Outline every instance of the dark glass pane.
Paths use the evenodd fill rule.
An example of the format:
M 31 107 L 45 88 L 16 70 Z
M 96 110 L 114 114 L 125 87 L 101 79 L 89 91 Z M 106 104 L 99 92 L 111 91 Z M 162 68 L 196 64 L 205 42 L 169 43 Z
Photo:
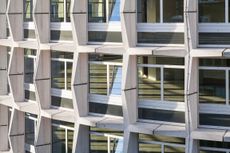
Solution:
M 89 31 L 88 34 L 88 41 L 91 42 L 89 41 L 94 42 L 114 42 L 121 43 L 122 41 L 122 39 L 121 32 L 112 32 L 96 31 Z
M 202 149 L 201 148 L 199 153 L 227 153 L 224 151 L 210 151 L 209 149 L 209 151 Z
M 35 130 L 34 132 L 35 126 L 35 121 L 30 119 L 26 117 L 25 120 L 25 143 L 27 144 L 34 145 L 35 135 Z
M 35 30 L 24 29 L 24 38 L 28 38 L 35 39 L 36 38 L 35 35 Z
M 51 58 L 56 58 L 69 59 L 73 59 L 73 53 L 66 52 L 52 51 L 51 54 Z
M 164 57 L 148 56 L 138 56 L 138 64 L 153 64 L 168 65 L 184 65 L 184 58 L 168 57 Z
M 29 100 L 36 101 L 36 99 L 35 92 L 31 91 L 25 90 L 25 99 Z
M 24 22 L 29 22 L 33 21 L 32 11 L 33 9 L 33 0 L 24 0 L 24 4 L 23 2 L 24 6 Z
M 138 36 L 137 34 L 138 39 L 138 43 L 149 43 L 166 44 L 184 44 L 184 33 L 174 33 L 166 32 L 168 33 L 164 32 L 138 32 Z
M 228 142 L 224 142 L 212 141 L 203 140 L 199 141 L 200 143 L 200 147 L 208 147 L 219 148 L 226 149 L 230 149 L 230 143 Z
M 72 71 L 72 64 L 73 66 L 72 62 L 67 62 L 67 72 L 66 70 L 67 76 L 67 89 L 70 90 L 71 90 L 71 85 Z
M 51 22 L 64 22 L 64 14 L 65 16 L 64 9 L 64 0 L 51 0 L 50 10 L 51 14 Z
M 185 102 L 184 101 L 184 69 L 169 69 L 165 68 L 164 71 L 164 100 L 169 101 Z
M 97 61 L 112 62 L 120 62 L 121 63 L 122 62 L 122 58 L 124 58 L 120 55 L 112 55 L 98 54 L 90 54 L 89 57 L 89 61 Z
M 53 126 L 52 127 L 52 153 L 66 153 L 65 142 L 65 129 L 59 127 Z
M 89 0 L 88 5 L 88 21 L 91 22 L 106 22 L 106 0 Z
M 105 114 L 119 116 L 123 116 L 122 107 L 123 106 L 110 105 L 97 103 L 91 102 L 89 104 L 89 112 L 103 114 Z
M 170 146 L 164 146 L 164 153 L 185 153 L 185 148 L 178 147 Z
M 218 126 L 222 126 L 229 127 L 230 125 L 230 115 L 214 114 L 200 114 L 199 121 L 200 121 L 200 125 L 205 125 Z
M 138 83 L 138 97 L 141 99 L 160 100 L 161 100 L 161 83 L 160 72 L 160 68 L 141 67 L 138 68 L 138 69 L 139 76 Z
M 210 66 L 217 67 L 230 67 L 230 60 L 228 59 L 200 59 L 199 62 L 199 66 L 209 66 L 212 67 Z
M 160 0 L 138 0 L 137 3 L 138 3 L 137 8 L 138 13 L 137 15 L 139 24 L 140 23 L 159 23 L 160 21 Z
M 161 150 L 161 145 L 159 144 L 151 144 L 139 142 L 139 152 L 137 153 L 162 153 Z
M 65 89 L 65 69 L 64 62 L 56 61 L 51 61 L 51 84 L 52 82 L 51 86 L 52 88 Z
M 226 96 L 225 77 L 225 71 L 217 70 L 200 70 L 199 73 L 199 99 L 200 103 L 210 103 L 225 104 L 226 102 Z
M 183 5 L 183 0 L 163 0 L 163 22 L 182 22 L 184 21 L 183 13 L 184 3 Z
M 70 130 L 67 131 L 68 143 L 68 153 L 72 153 L 73 141 L 74 131 Z
M 24 69 L 25 73 L 24 71 L 25 74 L 24 79 L 25 83 L 31 83 L 32 85 L 33 81 L 34 69 L 34 59 L 32 58 L 30 58 L 26 56 L 24 58 Z
M 73 103 L 72 99 L 69 99 L 61 97 L 52 96 L 51 99 L 51 105 L 59 107 L 63 107 L 72 109 L 73 107 Z
M 66 0 L 66 22 L 70 22 L 70 10 L 71 0 Z
M 143 134 L 139 134 L 139 141 L 158 141 L 164 143 L 170 143 L 181 144 L 185 144 L 185 140 L 184 138 L 172 137 L 167 136 L 151 135 Z
M 204 45 L 216 45 L 214 44 L 223 45 L 229 45 L 230 43 L 230 33 L 199 33 L 199 44 Z
M 214 22 L 212 23 L 225 22 L 225 0 L 211 1 L 209 1 L 199 0 L 199 22 L 209 23 Z
M 120 21 L 120 0 L 108 0 L 109 2 L 109 21 Z
M 185 123 L 185 114 L 184 112 L 174 111 L 164 110 L 154 109 L 140 108 L 139 107 L 138 112 L 139 119 L 151 120 L 162 121 L 170 122 Z
M 72 36 L 72 32 L 70 31 L 65 31 L 55 30 L 51 30 L 50 36 L 51 40 L 59 40 L 72 41 L 73 40 Z

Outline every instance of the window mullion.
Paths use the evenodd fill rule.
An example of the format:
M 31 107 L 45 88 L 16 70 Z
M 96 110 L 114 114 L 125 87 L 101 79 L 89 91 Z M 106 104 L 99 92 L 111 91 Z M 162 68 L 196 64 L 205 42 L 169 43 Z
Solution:
M 163 23 L 163 0 L 160 0 L 160 23 Z
M 67 137 L 68 132 L 66 128 L 65 130 L 65 147 L 66 153 L 68 153 L 68 135 Z
M 161 79 L 160 84 L 161 90 L 160 88 L 161 94 L 161 101 L 164 101 L 164 69 L 162 65 L 160 69 L 161 75 Z
M 226 89 L 226 104 L 229 105 L 229 71 L 228 68 L 225 72 L 225 77 L 226 87 L 225 91 Z
M 106 18 L 107 22 L 106 20 L 107 24 L 109 21 L 109 0 L 105 0 L 106 2 Z

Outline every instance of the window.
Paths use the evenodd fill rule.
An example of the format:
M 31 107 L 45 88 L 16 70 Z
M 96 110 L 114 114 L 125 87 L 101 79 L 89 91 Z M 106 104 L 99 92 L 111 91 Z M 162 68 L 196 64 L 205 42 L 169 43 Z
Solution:
M 51 0 L 50 13 L 51 11 L 51 22 L 70 22 L 70 4 L 71 0 Z
M 53 120 L 52 123 L 52 153 L 72 153 L 73 140 L 74 132 L 74 124 L 72 123 L 57 121 Z
M 88 3 L 88 18 L 89 22 L 101 22 L 99 23 L 105 22 L 116 21 L 120 21 L 120 0 L 89 0 Z
M 183 0 L 138 0 L 137 10 L 138 12 L 138 22 L 141 23 L 166 23 L 183 22 Z
M 24 22 L 32 22 L 33 20 L 32 12 L 33 10 L 33 0 L 24 0 Z
M 229 104 L 229 70 L 230 61 L 227 59 L 200 59 L 199 78 L 199 99 L 200 103 L 204 103 L 221 104 Z
M 51 84 L 52 88 L 60 89 L 65 90 L 71 90 L 71 85 L 72 69 L 73 57 L 73 53 L 61 52 L 56 51 L 52 51 L 51 54 L 52 59 L 51 60 Z
M 29 152 L 34 152 L 31 150 L 34 150 L 34 144 L 36 132 L 37 120 L 37 115 L 33 115 L 33 114 L 26 113 L 25 118 L 25 145 L 26 143 L 25 148 L 25 150 Z
M 230 151 L 230 143 L 228 142 L 221 142 L 213 141 L 201 140 L 199 141 L 200 149 L 200 153 L 229 153 Z
M 89 58 L 89 70 L 90 88 L 90 92 L 91 94 L 108 95 L 106 96 L 113 95 L 121 95 L 121 89 L 122 69 L 122 56 L 114 55 L 113 55 L 92 54 L 91 54 Z
M 199 0 L 199 22 L 204 23 L 220 23 L 229 22 L 229 17 L 226 15 L 229 14 L 229 7 L 226 7 L 227 3 L 228 5 L 229 0 L 215 0 L 211 1 L 207 0 Z
M 139 99 L 153 100 L 160 101 L 167 101 L 184 102 L 184 65 L 183 59 L 175 58 L 174 58 L 152 57 L 154 56 L 150 57 L 139 57 L 137 61 L 141 64 L 138 64 L 138 95 Z
M 33 80 L 35 67 L 36 61 L 36 50 L 26 49 L 24 51 L 24 74 L 25 72 L 24 79 L 25 83 L 32 84 L 33 84 Z
M 172 137 L 162 136 L 153 135 L 139 134 L 139 152 L 142 153 L 185 153 L 185 139 L 183 138 Z
M 108 129 L 90 128 L 90 153 L 122 153 L 123 151 L 123 132 L 121 131 L 116 131 Z

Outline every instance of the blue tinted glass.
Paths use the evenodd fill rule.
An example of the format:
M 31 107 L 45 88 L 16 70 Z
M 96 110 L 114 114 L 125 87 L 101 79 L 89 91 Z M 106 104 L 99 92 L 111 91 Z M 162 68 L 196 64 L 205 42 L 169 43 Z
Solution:
M 109 0 L 109 10 L 110 8 L 109 13 L 110 11 L 109 17 L 109 21 L 120 21 L 120 0 Z

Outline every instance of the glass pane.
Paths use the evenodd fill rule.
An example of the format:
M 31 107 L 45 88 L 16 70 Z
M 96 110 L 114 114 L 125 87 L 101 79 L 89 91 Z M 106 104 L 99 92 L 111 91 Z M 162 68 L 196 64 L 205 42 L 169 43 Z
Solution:
M 68 153 L 72 153 L 73 141 L 74 131 L 70 130 L 67 131 L 68 141 Z
M 137 10 L 138 10 L 137 14 L 138 18 L 138 22 L 147 23 L 156 23 L 160 22 L 160 0 L 138 0 Z
M 176 147 L 170 146 L 164 146 L 164 153 L 185 153 L 185 148 Z
M 111 138 L 110 139 L 110 153 L 123 153 L 123 139 Z
M 66 22 L 70 22 L 70 8 L 71 0 L 66 0 Z
M 121 89 L 122 73 L 122 67 L 120 66 L 111 66 L 109 67 L 110 75 L 110 94 L 121 95 Z
M 52 83 L 51 87 L 54 88 L 65 89 L 65 75 L 64 62 L 56 61 L 51 61 L 51 79 Z
M 198 141 L 200 142 L 200 146 L 203 147 L 210 147 L 219 148 L 226 149 L 230 149 L 230 143 L 228 142 L 224 142 L 212 141 L 200 140 L 202 141 Z
M 159 68 L 142 67 L 138 68 L 138 88 L 138 97 L 141 99 L 145 99 L 160 100 L 161 98 L 161 83 L 160 72 L 160 68 Z
M 230 60 L 228 59 L 200 59 L 199 62 L 199 66 L 206 66 L 221 67 L 230 67 Z
M 157 144 L 151 144 L 143 143 L 139 142 L 139 153 L 162 153 L 161 150 L 161 145 Z
M 169 57 L 163 57 L 147 56 L 149 57 L 145 56 L 138 56 L 138 64 L 153 64 L 168 65 L 184 65 L 184 58 L 177 58 L 173 57 L 167 58 Z
M 24 0 L 24 20 L 25 22 L 32 21 L 33 21 L 32 13 L 33 5 L 33 0 Z
M 67 75 L 67 89 L 70 90 L 71 90 L 71 85 L 72 71 L 72 64 L 73 66 L 72 62 L 70 63 L 71 62 L 67 62 L 67 73 L 66 71 Z
M 90 75 L 90 93 L 96 94 L 107 95 L 107 69 L 106 65 L 92 64 L 89 65 L 90 69 L 89 71 Z
M 34 123 L 36 122 L 26 117 L 25 120 L 25 143 L 27 144 L 34 145 L 35 131 L 34 132 L 35 127 Z
M 51 11 L 50 9 L 51 15 L 51 22 L 64 22 L 64 0 L 51 0 L 51 7 L 50 5 L 51 9 L 50 7 Z
M 199 73 L 199 99 L 200 103 L 210 103 L 225 104 L 226 93 L 225 80 L 225 71 L 213 70 L 200 70 Z
M 109 0 L 109 21 L 120 21 L 120 0 Z
M 184 102 L 184 69 L 166 69 L 168 68 L 164 69 L 164 100 L 171 101 Z
M 202 149 L 201 149 L 199 153 L 227 153 L 224 151 L 210 151 L 209 149 L 209 151 Z
M 51 54 L 51 58 L 56 58 L 69 59 L 73 59 L 73 53 L 66 52 L 52 51 Z
M 24 69 L 25 73 L 24 71 L 25 74 L 24 79 L 25 83 L 31 83 L 32 85 L 33 81 L 34 69 L 34 59 L 32 58 L 30 58 L 26 56 L 24 58 Z
M 225 0 L 219 0 L 211 1 L 203 0 L 199 0 L 199 22 L 208 23 L 214 22 L 215 23 L 221 22 L 225 22 Z
M 91 134 L 90 137 L 90 153 L 108 153 L 107 148 L 108 150 L 108 147 L 107 138 L 103 136 L 100 136 Z
M 183 0 L 163 0 L 163 22 L 183 22 Z
M 65 142 L 65 129 L 53 126 L 52 127 L 52 153 L 66 153 Z
M 88 7 L 88 18 L 89 22 L 106 22 L 106 1 L 104 0 L 89 0 Z
M 151 135 L 143 134 L 139 134 L 139 141 L 156 141 L 166 143 L 170 143 L 181 144 L 185 144 L 185 140 L 184 138 L 172 137 L 165 136 Z

